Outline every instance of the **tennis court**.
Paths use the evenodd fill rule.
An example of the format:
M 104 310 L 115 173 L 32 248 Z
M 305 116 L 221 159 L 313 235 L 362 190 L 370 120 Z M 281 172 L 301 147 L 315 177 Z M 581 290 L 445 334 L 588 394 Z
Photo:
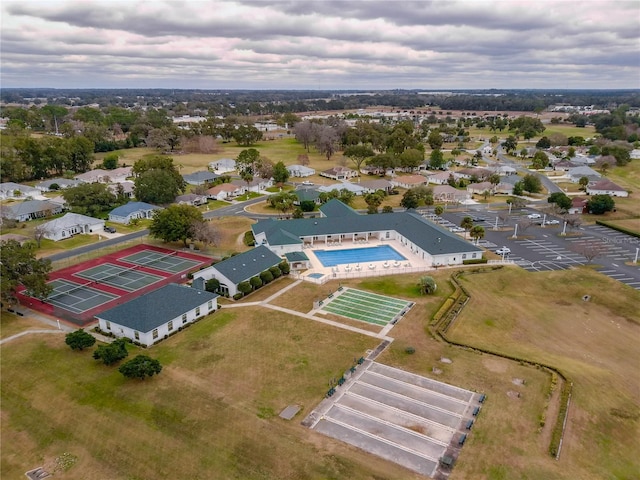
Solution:
M 128 268 L 109 263 L 107 263 L 75 273 L 74 276 L 115 287 L 124 290 L 131 292 L 141 289 L 160 281 L 164 279 L 164 277 L 137 270 L 139 266 L 130 267 Z
M 164 253 L 151 250 L 144 250 L 119 259 L 125 262 L 140 266 L 146 266 L 158 270 L 171 273 L 177 273 L 191 269 L 201 264 L 201 262 L 187 259 L 176 255 L 177 252 Z
M 54 288 L 46 302 L 60 308 L 63 308 L 73 313 L 80 314 L 116 299 L 119 296 L 112 294 L 90 287 L 91 282 L 84 284 L 78 284 L 59 278 L 48 283 Z
M 321 310 L 326 312 L 377 325 L 384 326 L 395 321 L 408 312 L 414 303 L 407 301 L 372 293 L 350 288 L 343 288 L 323 303 Z

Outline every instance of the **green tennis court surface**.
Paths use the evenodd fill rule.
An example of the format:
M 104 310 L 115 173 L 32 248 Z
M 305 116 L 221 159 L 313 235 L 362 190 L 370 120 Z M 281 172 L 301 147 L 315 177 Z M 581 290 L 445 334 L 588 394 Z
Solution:
M 78 284 L 62 279 L 57 279 L 47 283 L 53 287 L 53 291 L 47 299 L 46 302 L 74 313 L 79 314 L 116 299 L 118 296 L 92 288 L 86 284 Z
M 413 306 L 412 302 L 349 288 L 349 289 L 344 288 L 341 292 L 337 293 L 331 298 L 326 300 L 320 309 L 326 312 L 343 316 L 349 318 L 377 325 L 384 326 L 402 316 Z
M 107 263 L 75 273 L 74 276 L 112 286 L 131 292 L 135 291 L 162 280 L 165 278 L 160 276 L 136 270 L 137 266 L 127 268 L 113 264 Z
M 120 258 L 119 260 L 136 265 L 143 266 L 171 273 L 177 273 L 194 267 L 200 265 L 200 262 L 179 257 L 175 255 L 176 252 L 165 254 L 149 250 L 145 250 L 125 257 Z

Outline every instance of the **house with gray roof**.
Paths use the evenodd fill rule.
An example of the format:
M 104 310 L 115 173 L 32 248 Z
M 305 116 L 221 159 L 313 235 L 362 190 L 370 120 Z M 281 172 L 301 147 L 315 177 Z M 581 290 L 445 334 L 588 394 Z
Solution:
M 63 209 L 61 205 L 49 201 L 41 200 L 28 200 L 21 202 L 3 206 L 1 214 L 3 218 L 12 219 L 18 221 L 26 221 L 49 217 L 50 216 L 62 213 Z
M 363 195 L 366 189 L 358 184 L 347 182 L 341 183 L 335 183 L 335 184 L 319 186 L 318 189 L 319 192 L 324 192 L 328 193 L 334 190 L 340 191 L 342 190 L 346 190 L 356 195 Z
M 38 189 L 25 185 L 20 184 L 13 182 L 4 182 L 0 184 L 0 200 L 9 199 L 22 199 L 30 197 L 37 198 L 41 197 L 41 193 Z
M 213 161 L 208 164 L 208 167 L 216 173 L 221 174 L 231 172 L 236 170 L 236 162 L 234 159 L 225 158 Z
M 77 234 L 96 234 L 104 232 L 105 220 L 70 212 L 49 222 L 44 223 L 41 227 L 43 230 L 45 238 L 55 241 L 60 241 L 71 237 Z
M 315 169 L 305 166 L 296 164 L 296 165 L 285 166 L 291 177 L 306 177 L 314 175 L 316 173 Z
M 171 334 L 176 332 L 180 328 L 214 312 L 218 308 L 217 299 L 220 295 L 178 284 L 169 284 L 154 291 L 143 295 L 96 315 L 101 330 L 112 333 L 117 337 L 124 337 L 147 346 L 151 346 Z
M 83 183 L 79 180 L 60 178 L 52 178 L 36 184 L 35 188 L 43 192 L 48 192 L 48 191 L 64 189 L 77 186 Z M 56 184 L 58 188 L 55 188 Z M 52 185 L 54 188 L 52 189 Z
M 306 201 L 312 201 L 317 204 L 321 203 L 320 202 L 320 192 L 315 188 L 299 188 L 290 193 L 292 193 L 297 196 L 297 200 L 293 203 L 296 205 L 300 205 L 301 202 Z
M 600 180 L 601 176 L 598 172 L 587 166 L 579 166 L 574 168 L 569 169 L 567 173 L 573 183 L 578 183 L 581 178 L 584 177 L 588 178 L 590 182 Z
M 588 184 L 586 188 L 586 193 L 589 195 L 608 195 L 618 197 L 628 197 L 629 193 L 627 190 L 608 179 L 602 179 L 602 180 Z
M 393 189 L 391 182 L 385 179 L 373 179 L 369 180 L 363 180 L 359 182 L 359 186 L 363 188 L 365 193 L 374 193 L 379 190 L 385 191 L 386 193 L 390 193 Z
M 179 204 L 184 204 L 194 206 L 204 205 L 208 203 L 208 199 L 206 195 L 190 194 L 186 194 L 184 195 L 180 195 L 175 198 L 174 203 Z
M 241 282 L 248 281 L 249 279 L 274 266 L 278 266 L 283 260 L 280 256 L 274 253 L 268 248 L 264 246 L 259 246 L 251 250 L 236 255 L 217 263 L 212 266 L 196 272 L 193 275 L 194 278 L 202 278 L 206 280 L 214 278 L 220 282 L 220 293 L 224 295 L 233 296 L 238 293 L 237 287 Z
M 109 221 L 122 224 L 129 224 L 134 219 L 151 219 L 155 211 L 163 209 L 161 207 L 142 202 L 131 202 L 116 208 L 109 213 Z
M 187 184 L 196 186 L 201 185 L 212 182 L 221 176 L 209 171 L 198 171 L 193 173 L 183 175 L 183 178 Z
M 360 241 L 381 242 L 392 240 L 399 242 L 423 260 L 432 265 L 460 265 L 464 260 L 481 259 L 483 250 L 451 232 L 426 220 L 412 210 L 376 215 L 361 215 L 338 200 L 331 200 L 321 207 L 321 217 L 285 220 L 262 220 L 251 226 L 257 244 L 267 247 L 278 255 L 302 251 L 306 248 L 323 248 L 330 242 Z

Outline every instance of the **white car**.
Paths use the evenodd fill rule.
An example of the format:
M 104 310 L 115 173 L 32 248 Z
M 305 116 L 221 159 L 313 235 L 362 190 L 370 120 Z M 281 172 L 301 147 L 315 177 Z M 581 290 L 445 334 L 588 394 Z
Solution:
M 511 251 L 508 247 L 504 246 L 503 247 L 497 250 L 496 249 L 496 254 L 501 255 L 507 255 L 511 253 Z
M 312 186 L 315 184 L 312 182 L 308 181 L 304 181 L 303 180 L 302 185 L 308 186 Z
M 449 228 L 450 231 L 456 233 L 464 232 L 466 230 L 463 228 L 459 227 L 455 226 L 457 227 L 453 227 Z
M 527 218 L 532 219 L 538 219 L 542 218 L 541 214 L 533 213 L 528 215 L 527 214 Z
M 559 220 L 553 219 L 545 221 L 545 224 L 550 225 L 558 225 L 560 223 Z

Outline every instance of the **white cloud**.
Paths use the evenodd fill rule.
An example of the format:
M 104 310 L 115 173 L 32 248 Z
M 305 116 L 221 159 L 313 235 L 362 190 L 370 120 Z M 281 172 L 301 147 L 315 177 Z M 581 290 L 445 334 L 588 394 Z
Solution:
M 137 1 L 133 0 L 51 1 L 8 0 L 2 3 L 2 86 L 96 87 L 125 86 L 190 88 L 446 88 L 640 88 L 639 30 L 640 6 L 637 2 L 579 2 L 571 0 L 453 1 L 253 1 Z

